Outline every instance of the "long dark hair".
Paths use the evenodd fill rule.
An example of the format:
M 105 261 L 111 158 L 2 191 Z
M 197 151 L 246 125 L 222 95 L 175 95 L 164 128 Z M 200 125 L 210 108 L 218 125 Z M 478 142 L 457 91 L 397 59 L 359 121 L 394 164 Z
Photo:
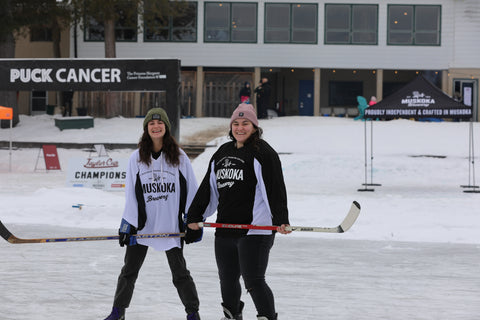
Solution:
M 254 144 L 252 145 L 257 146 L 257 142 L 262 138 L 263 130 L 263 129 L 254 125 L 253 125 L 256 130 L 245 142 L 245 145 Z M 231 127 L 228 135 L 231 140 L 236 141 L 236 140 L 233 135 L 232 131 Z
M 163 138 L 163 143 L 162 152 L 164 153 L 167 163 L 172 164 L 170 165 L 178 166 L 180 162 L 180 148 L 176 140 L 170 133 L 169 129 L 166 127 L 165 134 Z M 138 144 L 140 158 L 140 162 L 144 162 L 147 166 L 151 164 L 151 157 L 153 149 L 153 142 L 148 132 L 147 126 L 146 126 Z

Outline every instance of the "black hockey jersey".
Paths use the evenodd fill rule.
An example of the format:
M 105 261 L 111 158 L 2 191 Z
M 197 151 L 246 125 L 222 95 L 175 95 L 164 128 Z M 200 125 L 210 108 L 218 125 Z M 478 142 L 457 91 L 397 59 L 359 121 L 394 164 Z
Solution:
M 191 205 L 188 214 L 188 223 L 199 222 L 212 215 L 217 209 L 217 223 L 268 225 L 274 225 L 289 224 L 288 215 L 286 190 L 284 182 L 280 159 L 274 149 L 265 140 L 260 140 L 255 144 L 248 144 L 241 148 L 237 149 L 234 141 L 223 144 L 211 158 L 207 172 Z M 216 229 L 216 235 L 227 236 L 237 236 L 257 234 L 271 234 L 270 230 L 262 230 L 222 229 Z

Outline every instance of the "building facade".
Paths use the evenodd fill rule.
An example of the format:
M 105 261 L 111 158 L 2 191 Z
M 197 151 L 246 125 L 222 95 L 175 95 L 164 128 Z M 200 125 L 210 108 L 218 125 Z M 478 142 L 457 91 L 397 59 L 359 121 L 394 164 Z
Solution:
M 272 88 L 269 107 L 281 115 L 354 116 L 358 114 L 356 96 L 376 97 L 378 101 L 422 73 L 449 95 L 473 106 L 475 121 L 479 120 L 479 98 L 480 60 L 478 56 L 480 44 L 476 39 L 480 30 L 480 2 L 475 0 L 424 0 L 380 1 L 368 0 L 290 1 L 286 0 L 258 1 L 246 0 L 226 1 L 189 0 L 187 8 L 177 17 L 160 17 L 154 22 L 144 23 L 139 16 L 136 29 L 118 24 L 116 50 L 118 58 L 180 59 L 182 67 L 181 98 L 181 113 L 185 116 L 228 116 L 239 101 L 238 92 L 245 82 L 249 82 L 253 90 L 262 78 L 268 78 Z M 101 23 L 91 25 L 71 31 L 69 57 L 74 58 L 104 58 L 103 32 Z M 124 116 L 143 115 L 148 107 L 162 105 L 161 93 L 125 93 L 124 100 L 132 105 L 125 107 Z M 75 98 L 75 103 L 87 104 L 102 99 L 83 92 Z M 100 107 L 89 104 L 90 113 L 101 116 Z
M 15 58 L 22 59 L 45 58 L 54 58 L 56 49 L 54 47 L 51 30 L 40 27 L 31 30 L 24 36 L 17 36 L 15 46 Z M 36 115 L 45 113 L 47 109 L 47 105 L 55 106 L 62 105 L 60 95 L 62 94 L 58 92 L 34 91 L 17 91 L 18 109 L 20 114 Z M 70 33 L 68 29 L 61 32 L 59 46 L 60 58 L 69 58 L 70 54 Z

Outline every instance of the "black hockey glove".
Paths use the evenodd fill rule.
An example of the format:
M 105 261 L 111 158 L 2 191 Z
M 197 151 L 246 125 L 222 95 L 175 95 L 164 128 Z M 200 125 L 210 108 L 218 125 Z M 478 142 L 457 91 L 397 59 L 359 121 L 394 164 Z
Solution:
M 119 231 L 119 243 L 122 248 L 125 244 L 126 245 L 128 246 L 137 244 L 136 237 L 134 236 L 130 236 L 137 233 L 137 229 L 126 221 L 125 219 L 122 219 L 121 224 Z
M 200 230 L 194 230 L 187 227 L 189 226 L 186 226 L 185 235 L 185 243 L 188 244 L 201 241 L 203 236 L 203 228 L 198 229 Z

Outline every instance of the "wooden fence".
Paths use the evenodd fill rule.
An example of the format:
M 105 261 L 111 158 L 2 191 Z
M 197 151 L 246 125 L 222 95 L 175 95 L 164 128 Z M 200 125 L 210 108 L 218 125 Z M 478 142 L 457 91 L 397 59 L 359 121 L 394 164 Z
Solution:
M 239 97 L 239 92 L 246 81 L 250 82 L 253 93 L 254 86 L 251 81 L 252 73 L 207 73 L 205 79 L 203 91 L 202 108 L 203 116 L 208 117 L 230 117 L 231 113 L 240 102 Z M 117 92 L 121 106 L 121 116 L 128 117 L 132 117 L 145 115 L 150 108 L 157 107 L 165 107 L 166 101 L 166 96 L 165 92 Z M 195 75 L 191 73 L 183 77 L 179 89 L 179 104 L 181 111 L 181 116 L 188 117 L 198 116 L 196 113 L 196 86 Z M 76 107 L 81 107 L 85 108 L 88 115 L 96 117 L 105 117 L 105 92 L 76 92 Z

